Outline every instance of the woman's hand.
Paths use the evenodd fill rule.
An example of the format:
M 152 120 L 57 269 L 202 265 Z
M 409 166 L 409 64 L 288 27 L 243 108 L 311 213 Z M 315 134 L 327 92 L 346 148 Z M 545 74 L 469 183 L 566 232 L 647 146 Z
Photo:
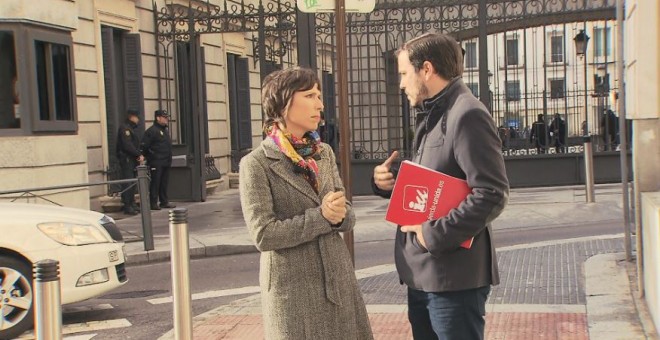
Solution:
M 344 219 L 346 215 L 347 211 L 346 206 L 346 199 L 343 191 L 337 191 L 335 192 L 330 192 L 325 195 L 322 201 L 321 210 L 323 217 L 327 220 L 332 224 L 337 224 L 341 223 Z

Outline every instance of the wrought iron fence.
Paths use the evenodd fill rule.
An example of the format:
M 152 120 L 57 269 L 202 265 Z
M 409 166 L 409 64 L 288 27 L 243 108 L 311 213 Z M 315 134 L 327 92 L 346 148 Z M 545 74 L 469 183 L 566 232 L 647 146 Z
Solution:
M 349 107 L 351 133 L 349 149 L 354 159 L 383 159 L 394 149 L 401 150 L 406 156 L 410 156 L 415 123 L 419 119 L 399 90 L 397 67 L 394 52 L 407 40 L 427 32 L 441 32 L 455 36 L 466 52 L 464 80 L 479 98 L 490 108 L 496 125 L 510 130 L 506 147 L 514 146 L 515 151 L 527 149 L 525 131 L 530 129 L 539 113 L 549 126 L 555 113 L 559 113 L 565 123 L 566 150 L 580 150 L 569 145 L 572 138 L 586 134 L 604 135 L 600 123 L 602 111 L 614 106 L 607 94 L 618 86 L 618 80 L 613 78 L 615 65 L 613 32 L 616 0 L 586 1 L 582 0 L 434 1 L 378 0 L 374 12 L 366 14 L 349 14 L 347 18 Z M 169 105 L 175 95 L 167 88 L 175 75 L 166 69 L 174 53 L 167 52 L 172 41 L 190 41 L 193 36 L 204 33 L 243 32 L 252 43 L 252 56 L 255 67 L 259 63 L 261 78 L 275 69 L 294 65 L 298 61 L 294 48 L 299 44 L 296 27 L 296 10 L 294 1 L 257 1 L 246 3 L 226 0 L 218 6 L 207 4 L 186 7 L 170 5 L 157 11 L 155 18 L 160 47 L 156 54 L 166 66 L 159 85 L 165 83 L 158 95 Z M 323 75 L 326 123 L 337 124 L 333 84 L 336 60 L 334 14 L 321 12 L 315 16 L 317 62 Z M 578 57 L 573 46 L 573 37 L 582 29 L 593 37 L 587 57 Z M 615 137 L 608 137 L 603 150 L 617 143 Z M 582 132 L 582 121 L 586 121 L 586 132 Z M 609 122 L 604 130 L 611 130 Z
M 495 123 L 515 135 L 506 141 L 507 147 L 513 146 L 515 150 L 529 149 L 522 137 L 542 113 L 548 128 L 557 112 L 565 123 L 564 147 L 558 150 L 581 152 L 579 147 L 571 147 L 581 138 L 571 138 L 587 134 L 604 135 L 603 130 L 611 130 L 611 123 L 601 128 L 602 112 L 614 106 L 610 98 L 610 88 L 616 92 L 618 80 L 613 78 L 615 65 L 613 39 L 614 1 L 587 2 L 574 0 L 538 1 L 488 1 L 485 12 L 480 16 L 478 1 L 379 1 L 375 11 L 368 14 L 351 14 L 347 19 L 348 50 L 349 116 L 351 127 L 350 149 L 354 159 L 383 159 L 396 148 L 410 158 L 415 123 L 419 118 L 399 90 L 397 68 L 394 53 L 405 41 L 426 32 L 441 32 L 455 36 L 466 52 L 464 80 L 478 98 L 485 93 L 490 97 L 482 100 L 491 110 Z M 330 72 L 334 69 L 334 14 L 316 14 L 317 45 L 323 71 Z M 582 29 L 587 29 L 594 38 L 587 57 L 580 57 L 575 53 L 573 38 Z M 617 143 L 614 136 L 603 142 L 601 149 L 614 149 Z M 478 45 L 483 42 L 487 43 L 487 53 L 480 53 Z M 478 39 L 481 25 L 485 31 L 485 39 Z M 554 130 L 547 143 L 558 139 Z M 485 73 L 491 75 L 488 83 L 482 79 Z M 587 131 L 582 134 L 582 124 L 586 120 Z M 488 85 L 488 89 L 480 92 L 480 86 Z M 480 72 L 486 66 L 487 73 Z

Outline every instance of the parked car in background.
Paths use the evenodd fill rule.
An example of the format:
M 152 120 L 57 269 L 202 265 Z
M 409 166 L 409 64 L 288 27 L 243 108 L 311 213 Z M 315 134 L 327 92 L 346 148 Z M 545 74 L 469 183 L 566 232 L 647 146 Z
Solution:
M 123 285 L 128 281 L 125 269 L 124 241 L 112 218 L 97 212 L 49 205 L 14 203 L 0 203 L 0 339 L 13 339 L 32 327 L 34 320 L 33 311 L 35 310 L 32 271 L 33 263 L 46 259 L 59 260 L 60 272 L 61 300 L 63 304 L 74 303 L 101 295 Z

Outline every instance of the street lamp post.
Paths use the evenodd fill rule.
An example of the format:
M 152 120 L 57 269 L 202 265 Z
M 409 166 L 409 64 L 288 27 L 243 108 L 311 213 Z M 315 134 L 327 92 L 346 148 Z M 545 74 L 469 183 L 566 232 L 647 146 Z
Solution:
M 593 152 L 590 132 L 589 129 L 588 104 L 587 77 L 587 61 L 586 54 L 589 37 L 584 30 L 580 30 L 580 32 L 576 35 L 574 39 L 577 55 L 584 60 L 584 74 L 585 94 L 584 98 L 585 102 L 585 109 L 586 135 L 584 138 L 584 156 L 585 178 L 586 201 L 589 203 L 595 202 L 593 161 Z

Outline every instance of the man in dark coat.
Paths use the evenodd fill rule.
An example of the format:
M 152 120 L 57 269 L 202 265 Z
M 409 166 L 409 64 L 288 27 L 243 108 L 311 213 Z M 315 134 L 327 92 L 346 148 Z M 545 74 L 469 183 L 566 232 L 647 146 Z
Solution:
M 564 121 L 561 117 L 559 113 L 556 113 L 554 118 L 550 126 L 550 131 L 553 133 L 554 143 L 556 153 L 563 153 L 566 143 L 566 125 Z
M 540 154 L 545 153 L 547 143 L 548 135 L 547 125 L 546 124 L 543 117 L 543 114 L 539 114 L 537 117 L 537 121 L 533 123 L 530 136 L 530 143 L 534 144 L 537 150 L 537 153 Z
M 168 129 L 169 115 L 166 110 L 155 110 L 155 122 L 145 133 L 142 143 L 142 151 L 146 158 L 151 171 L 150 194 L 150 200 L 151 210 L 159 210 L 162 208 L 173 208 L 176 206 L 169 202 L 167 193 L 170 169 L 172 161 L 172 144 Z
M 601 133 L 604 143 L 604 151 L 611 151 L 616 150 L 617 145 L 618 123 L 618 119 L 612 110 L 608 109 L 604 111 L 600 121 L 600 125 Z
M 447 216 L 418 225 L 399 226 L 395 242 L 395 261 L 400 280 L 408 286 L 408 315 L 414 339 L 483 339 L 485 323 L 485 304 L 491 286 L 500 283 L 495 250 L 492 240 L 491 222 L 501 213 L 508 200 L 509 186 L 496 127 L 487 109 L 472 93 L 462 80 L 463 60 L 460 46 L 453 38 L 440 34 L 426 34 L 405 43 L 397 53 L 399 73 L 401 77 L 400 88 L 405 91 L 411 105 L 416 107 L 426 118 L 418 125 L 415 135 L 416 154 L 413 161 L 424 166 L 467 181 L 472 191 L 460 205 L 450 211 Z M 375 194 L 390 198 L 396 177 L 389 167 L 399 153 L 395 151 L 384 163 L 374 168 L 373 187 Z M 474 236 L 472 247 L 466 250 L 459 245 Z
M 128 179 L 135 178 L 135 169 L 144 159 L 140 151 L 140 138 L 137 130 L 138 124 L 140 120 L 138 111 L 130 109 L 127 112 L 127 118 L 125 122 L 120 125 L 117 135 L 116 148 L 116 155 L 120 165 L 122 179 Z M 122 186 L 121 198 L 123 205 L 123 212 L 128 215 L 136 215 L 139 211 L 135 202 L 136 183 L 132 184 L 127 184 Z

